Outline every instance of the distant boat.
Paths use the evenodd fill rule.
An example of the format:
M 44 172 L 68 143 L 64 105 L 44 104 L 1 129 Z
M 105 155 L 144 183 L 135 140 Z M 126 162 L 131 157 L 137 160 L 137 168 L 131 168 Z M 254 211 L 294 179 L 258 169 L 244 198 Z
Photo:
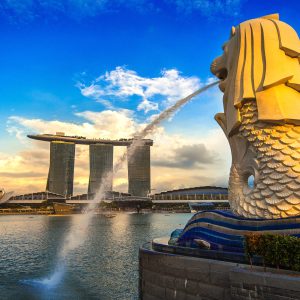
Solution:
M 0 188 L 0 204 L 2 204 L 8 202 L 9 198 L 10 199 L 14 192 L 13 191 L 6 193 L 4 189 L 2 188 Z

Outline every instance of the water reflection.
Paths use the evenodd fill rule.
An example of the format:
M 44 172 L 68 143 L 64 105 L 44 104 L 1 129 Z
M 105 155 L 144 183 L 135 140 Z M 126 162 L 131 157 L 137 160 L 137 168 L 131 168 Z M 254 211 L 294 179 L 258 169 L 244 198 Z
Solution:
M 100 216 L 95 217 L 89 227 L 85 243 L 74 251 L 67 261 L 66 273 L 61 282 L 56 278 L 52 278 L 52 282 L 47 281 L 46 276 L 54 271 L 54 261 L 61 245 L 63 236 L 70 227 L 72 218 L 79 219 L 82 215 L 59 217 L 37 216 L 32 217 L 24 216 L 0 216 L 0 299 L 102 299 L 106 300 L 113 299 L 137 299 L 138 277 L 138 252 L 139 246 L 157 236 L 167 235 L 180 224 L 184 224 L 190 218 L 190 214 L 174 214 L 167 216 L 160 214 L 147 214 L 143 215 L 122 213 L 111 219 Z M 49 289 L 49 283 L 55 283 L 55 288 Z

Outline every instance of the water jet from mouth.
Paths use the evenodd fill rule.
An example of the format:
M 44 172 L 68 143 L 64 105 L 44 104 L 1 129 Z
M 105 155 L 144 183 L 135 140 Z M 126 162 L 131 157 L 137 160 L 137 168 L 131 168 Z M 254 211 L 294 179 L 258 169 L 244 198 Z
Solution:
M 51 276 L 40 280 L 25 280 L 26 284 L 37 285 L 43 285 L 49 288 L 54 288 L 62 279 L 65 273 L 66 264 L 66 260 L 68 257 L 74 250 L 83 245 L 91 221 L 95 210 L 100 202 L 105 198 L 105 191 L 104 189 L 112 179 L 113 175 L 119 170 L 120 170 L 124 162 L 134 156 L 136 149 L 144 143 L 143 138 L 147 135 L 153 132 L 154 129 L 163 121 L 169 118 L 180 108 L 196 96 L 219 83 L 219 80 L 203 87 L 186 97 L 179 100 L 173 105 L 162 112 L 140 132 L 134 135 L 134 138 L 130 146 L 128 146 L 127 153 L 121 156 L 114 166 L 113 171 L 106 173 L 96 194 L 92 202 L 90 202 L 84 212 L 79 218 L 73 216 L 71 227 L 64 240 L 61 248 L 57 256 L 57 261 L 55 270 Z

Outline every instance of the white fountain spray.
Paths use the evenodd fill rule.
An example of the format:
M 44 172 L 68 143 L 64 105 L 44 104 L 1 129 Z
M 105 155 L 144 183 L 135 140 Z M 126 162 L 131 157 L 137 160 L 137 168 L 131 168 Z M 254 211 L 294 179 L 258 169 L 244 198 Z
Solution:
M 186 97 L 179 100 L 173 105 L 160 114 L 140 132 L 135 135 L 126 153 L 121 156 L 114 166 L 113 171 L 106 173 L 97 192 L 93 200 L 89 204 L 83 215 L 79 218 L 73 218 L 71 227 L 65 238 L 61 249 L 58 254 L 55 272 L 47 279 L 39 280 L 39 284 L 51 284 L 48 288 L 55 287 L 63 276 L 65 269 L 66 260 L 70 253 L 84 243 L 87 234 L 87 230 L 94 214 L 94 211 L 105 196 L 105 189 L 111 181 L 113 176 L 122 166 L 124 162 L 134 156 L 136 149 L 144 144 L 143 138 L 152 132 L 158 124 L 167 119 L 177 110 L 192 99 L 194 97 L 219 83 L 216 81 L 203 87 Z

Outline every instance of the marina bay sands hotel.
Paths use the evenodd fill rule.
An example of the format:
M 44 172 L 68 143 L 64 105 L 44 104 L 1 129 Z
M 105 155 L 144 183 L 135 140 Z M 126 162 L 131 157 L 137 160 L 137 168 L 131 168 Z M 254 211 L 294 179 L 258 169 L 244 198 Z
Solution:
M 133 139 L 121 139 L 117 140 L 97 139 L 89 139 L 84 137 L 74 136 L 66 136 L 61 132 L 57 132 L 56 135 L 47 134 L 35 135 L 28 135 L 29 138 L 43 141 L 50 142 L 50 163 L 46 190 L 51 192 L 67 196 L 71 196 L 73 193 L 74 167 L 75 159 L 75 144 L 89 145 L 90 172 L 88 190 L 88 194 L 95 194 L 100 186 L 102 180 L 106 173 L 113 170 L 113 150 L 114 146 L 124 146 L 128 147 L 132 143 Z M 143 143 L 137 147 L 134 156 L 128 159 L 128 193 L 134 196 L 146 196 L 150 191 L 150 148 L 153 144 L 153 141 L 149 139 L 143 139 Z M 112 191 L 112 177 L 105 187 L 105 191 Z

